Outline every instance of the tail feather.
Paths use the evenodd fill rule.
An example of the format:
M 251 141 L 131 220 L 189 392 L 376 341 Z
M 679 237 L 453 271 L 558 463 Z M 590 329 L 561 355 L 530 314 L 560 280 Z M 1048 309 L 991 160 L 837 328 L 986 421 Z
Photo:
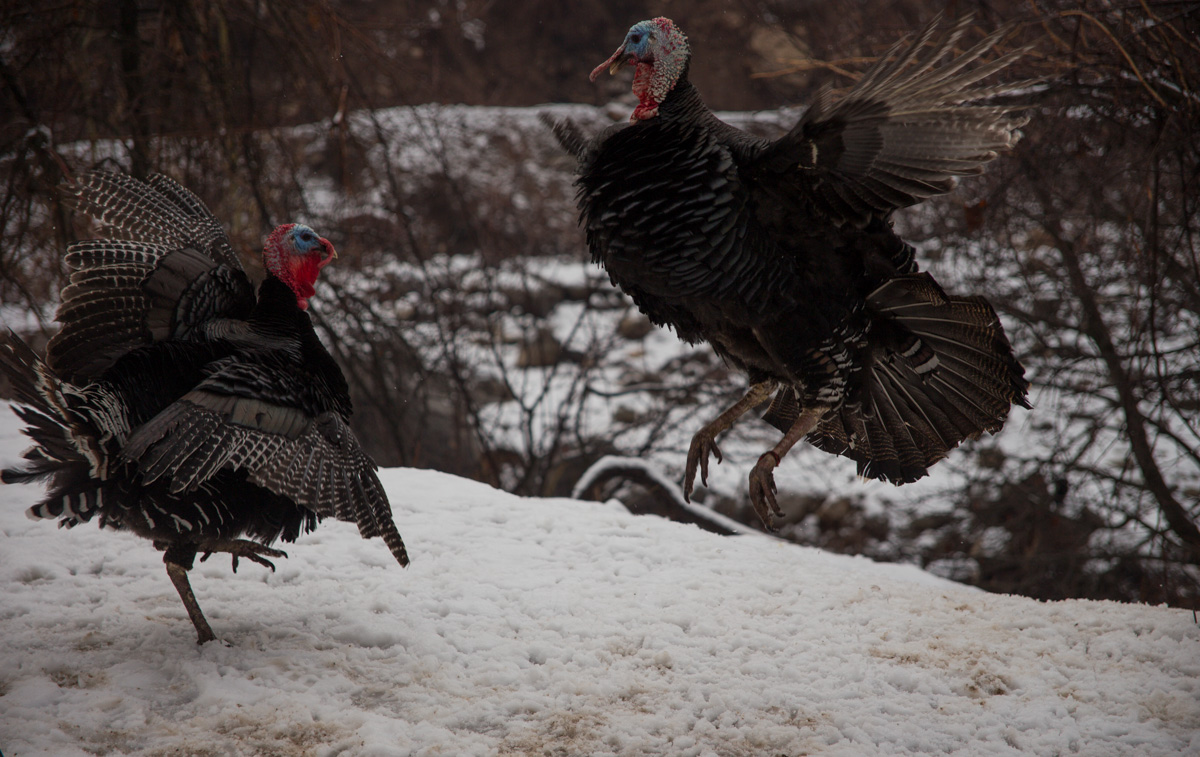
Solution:
M 953 435 L 945 430 L 960 427 L 942 411 L 938 404 L 931 402 L 930 394 L 919 391 L 921 378 L 915 371 L 905 372 L 905 366 L 883 362 L 879 367 L 886 376 L 887 386 L 891 391 L 882 393 L 882 399 L 890 404 L 903 419 L 910 432 L 915 430 L 924 437 L 924 447 L 948 447 L 953 445 Z M 878 403 L 882 400 L 878 395 L 873 395 L 874 401 Z
M 42 380 L 37 369 L 40 361 L 36 353 L 10 329 L 7 335 L 0 339 L 0 369 L 10 381 L 18 402 L 29 407 L 40 409 L 47 406 L 38 388 Z
M 163 174 L 151 174 L 147 180 L 148 184 L 161 195 L 169 199 L 176 209 L 186 216 L 196 219 L 212 218 L 211 213 L 205 204 L 191 191 L 171 178 Z
M 79 459 L 80 455 L 75 442 L 70 435 L 66 433 L 63 423 L 49 412 L 28 407 L 14 406 L 13 411 L 25 424 L 25 434 L 35 441 L 36 445 L 24 454 L 24 458 L 35 466 L 31 470 L 52 467 L 58 463 Z M 37 473 L 33 478 L 39 478 L 46 473 Z M 10 482 L 6 472 L 5 481 Z
M 926 272 L 891 279 L 868 297 L 868 307 L 874 318 L 863 354 L 859 393 L 824 418 L 808 439 L 819 448 L 857 460 L 860 475 L 900 484 L 915 481 L 962 441 L 1000 430 L 1013 404 L 1029 407 L 1026 397 L 1029 384 L 994 311 L 981 297 L 948 297 Z
M 0 480 L 5 484 L 14 484 L 37 483 L 42 481 L 56 473 L 62 466 L 61 461 L 44 454 L 35 446 L 26 451 L 22 457 L 27 461 L 21 468 L 9 468 L 0 470 Z
M 27 425 L 23 432 L 33 440 L 36 446 L 24 455 L 34 466 L 26 471 L 8 470 L 3 473 L 6 482 L 21 476 L 39 478 L 49 474 L 53 466 L 61 462 L 86 459 L 80 448 L 80 435 L 77 428 L 78 420 L 70 414 L 63 386 L 33 350 L 13 333 L 9 332 L 8 337 L 0 340 L 0 369 L 10 381 L 19 404 L 13 407 L 14 413 Z M 94 450 L 89 449 L 88 453 L 94 455 Z
M 69 528 L 90 520 L 111 504 L 108 500 L 110 495 L 106 484 L 89 477 L 81 466 L 72 466 L 56 471 L 55 483 L 41 502 L 27 509 L 26 514 L 32 519 L 58 519 L 61 526 Z
M 60 381 L 30 347 L 10 331 L 7 338 L 0 339 L 0 370 L 10 379 L 18 404 L 12 409 L 25 424 L 24 432 L 36 445 L 24 454 L 25 462 L 22 466 L 0 470 L 0 479 L 6 484 L 30 483 L 50 479 L 52 483 L 42 501 L 26 510 L 31 518 L 60 519 L 60 524 L 69 527 L 92 518 L 103 505 L 108 487 L 106 482 L 95 477 L 94 472 L 107 464 L 102 434 L 86 417 L 86 413 L 76 412 L 71 405 L 80 398 L 75 388 Z M 104 406 L 93 409 L 99 416 L 108 411 Z
M 161 174 L 152 174 L 148 179 L 148 184 L 157 192 L 168 199 L 181 213 L 190 219 L 190 243 L 204 252 L 206 256 L 220 265 L 242 271 L 241 261 L 229 242 L 224 229 L 221 224 L 198 196 L 168 176 Z

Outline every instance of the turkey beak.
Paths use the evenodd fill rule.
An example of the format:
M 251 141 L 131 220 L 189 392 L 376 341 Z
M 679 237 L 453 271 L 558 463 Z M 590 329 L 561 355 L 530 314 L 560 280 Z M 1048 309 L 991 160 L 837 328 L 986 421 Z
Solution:
M 616 74 L 627 62 L 624 57 L 625 48 L 625 44 L 623 43 L 612 56 L 593 70 L 589 76 L 589 80 L 594 82 L 603 70 L 607 68 L 610 74 Z
M 319 270 L 339 256 L 333 244 L 326 239 L 322 238 L 321 237 L 320 242 L 326 253 L 325 255 L 318 265 Z

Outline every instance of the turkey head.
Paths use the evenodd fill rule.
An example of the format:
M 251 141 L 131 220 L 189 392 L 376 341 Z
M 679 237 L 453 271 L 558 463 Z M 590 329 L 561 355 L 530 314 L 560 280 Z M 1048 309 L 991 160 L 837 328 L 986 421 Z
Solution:
M 632 90 L 639 99 L 639 104 L 631 116 L 631 121 L 651 119 L 658 114 L 658 107 L 686 71 L 690 57 L 690 50 L 686 36 L 670 19 L 661 17 L 642 21 L 631 27 L 620 47 L 610 57 L 591 72 L 590 78 L 593 82 L 605 68 L 613 75 L 627 63 L 636 67 Z
M 276 228 L 267 239 L 263 253 L 264 264 L 269 274 L 274 276 L 287 285 L 295 293 L 298 307 L 302 310 L 307 310 L 309 300 L 315 293 L 314 285 L 322 268 L 338 256 L 331 241 L 317 235 L 309 226 L 301 224 L 284 224 Z

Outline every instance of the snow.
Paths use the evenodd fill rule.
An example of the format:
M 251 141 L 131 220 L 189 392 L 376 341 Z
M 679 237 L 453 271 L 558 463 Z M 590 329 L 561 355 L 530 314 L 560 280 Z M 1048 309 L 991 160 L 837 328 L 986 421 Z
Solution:
M 618 504 L 518 497 L 442 473 L 396 468 L 381 473 L 414 563 L 400 570 L 380 540 L 363 541 L 350 524 L 328 522 L 293 546 L 275 574 L 247 563 L 234 575 L 223 559 L 197 564 L 192 585 L 222 643 L 200 646 L 156 553 L 148 542 L 88 525 L 67 531 L 23 516 L 37 487 L 4 486 L 0 522 L 0 747 L 5 756 L 118 754 L 347 755 L 917 755 L 1200 755 L 1200 628 L 1187 611 L 1091 601 L 1042 602 L 968 589 L 906 566 L 833 555 L 758 535 L 722 537 L 697 528 L 629 514 Z M 0 406 L 0 463 L 13 463 L 23 445 L 14 416 Z

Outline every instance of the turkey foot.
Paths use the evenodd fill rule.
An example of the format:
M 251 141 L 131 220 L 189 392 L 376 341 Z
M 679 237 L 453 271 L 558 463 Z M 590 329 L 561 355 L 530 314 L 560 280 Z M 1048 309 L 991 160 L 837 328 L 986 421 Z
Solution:
M 708 462 L 710 455 L 715 457 L 718 464 L 722 462 L 723 458 L 714 438 L 715 434 L 706 426 L 694 435 L 688 453 L 686 465 L 684 485 L 684 495 L 685 501 L 689 501 L 693 488 L 697 467 L 699 467 L 702 485 L 707 486 Z
M 777 488 L 773 475 L 773 471 L 792 447 L 801 439 L 815 428 L 822 416 L 829 410 L 828 406 L 818 405 L 803 410 L 798 416 L 779 443 L 762 455 L 749 475 L 749 493 L 752 506 L 767 530 L 773 531 L 773 515 L 783 515 L 776 498 Z
M 201 563 L 205 561 L 215 552 L 229 552 L 232 557 L 232 569 L 235 574 L 239 564 L 239 558 L 245 558 L 266 567 L 270 568 L 273 573 L 276 569 L 274 564 L 264 557 L 287 558 L 286 552 L 268 547 L 259 543 L 242 539 L 210 541 L 203 546 L 204 552 L 200 559 Z
M 689 501 L 693 490 L 695 477 L 698 466 L 700 471 L 702 484 L 707 486 L 708 460 L 710 455 L 715 456 L 719 464 L 723 460 L 722 455 L 715 441 L 717 435 L 729 429 L 744 414 L 764 401 L 777 387 L 777 382 L 769 380 L 751 385 L 744 397 L 695 434 L 691 442 L 686 464 L 683 490 L 685 501 Z
M 777 489 L 772 470 L 779 464 L 779 456 L 773 451 L 768 451 L 761 456 L 749 476 L 749 492 L 752 505 L 767 531 L 774 531 L 773 520 L 774 515 L 782 516 L 784 512 L 779 508 L 776 497 Z

